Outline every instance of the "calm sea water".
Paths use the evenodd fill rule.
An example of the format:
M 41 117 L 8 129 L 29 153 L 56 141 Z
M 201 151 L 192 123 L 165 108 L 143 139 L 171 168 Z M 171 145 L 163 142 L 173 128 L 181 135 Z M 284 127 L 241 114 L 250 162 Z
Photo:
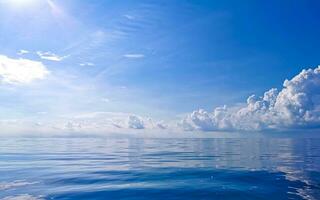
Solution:
M 38 139 L 31 138 L 27 139 L 0 139 L 0 199 L 7 200 L 70 199 L 78 200 L 87 199 L 126 199 L 130 200 L 137 199 L 153 200 L 162 199 L 197 199 L 219 199 L 223 200 L 234 199 L 238 200 L 247 199 L 264 199 L 268 200 L 285 199 L 320 199 L 320 139 L 253 138 L 249 139 L 123 139 L 89 138 L 72 138 Z

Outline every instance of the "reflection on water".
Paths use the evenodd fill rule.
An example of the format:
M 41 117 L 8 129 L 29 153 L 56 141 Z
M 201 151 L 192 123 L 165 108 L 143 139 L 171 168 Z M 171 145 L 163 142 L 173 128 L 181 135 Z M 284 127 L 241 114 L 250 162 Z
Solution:
M 42 199 L 224 199 L 320 199 L 320 139 L 264 139 L 260 138 L 242 139 L 124 139 L 82 138 L 31 139 L 1 139 L 0 144 L 0 199 L 21 199 L 25 200 Z

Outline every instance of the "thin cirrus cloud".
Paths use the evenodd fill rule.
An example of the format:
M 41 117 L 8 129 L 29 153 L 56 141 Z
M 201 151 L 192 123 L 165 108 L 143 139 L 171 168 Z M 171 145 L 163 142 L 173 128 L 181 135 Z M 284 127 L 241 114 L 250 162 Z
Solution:
M 60 56 L 55 54 L 51 52 L 46 52 L 38 51 L 36 52 L 37 54 L 40 58 L 45 60 L 56 61 L 58 62 L 63 60 L 64 59 L 68 57 L 69 56 Z
M 179 126 L 186 130 L 219 131 L 242 130 L 271 130 L 288 129 L 311 128 L 320 128 L 320 65 L 319 68 L 304 70 L 300 73 L 290 80 L 285 80 L 283 84 L 283 88 L 280 90 L 273 88 L 268 91 L 261 97 L 254 95 L 248 97 L 246 105 L 238 107 L 229 107 L 225 106 L 215 108 L 213 112 L 209 112 L 202 109 L 193 112 L 183 119 L 179 124 Z
M 44 200 L 42 196 L 33 196 L 29 194 L 20 194 L 22 195 L 10 196 L 5 197 L 1 200 Z
M 136 18 L 134 16 L 128 14 L 124 15 L 123 16 L 129 20 L 134 20 Z
M 39 182 L 28 182 L 24 180 L 16 180 L 12 182 L 0 182 L 0 190 L 7 190 L 16 188 L 21 187 L 37 184 Z
M 10 58 L 4 55 L 0 55 L 0 75 L 1 81 L 2 83 L 11 84 L 26 84 L 38 79 L 43 79 L 50 73 L 49 71 L 44 64 L 40 62 L 27 59 L 16 59 Z
M 28 54 L 30 52 L 27 50 L 22 49 L 20 50 L 19 50 L 17 54 L 20 55 Z
M 96 64 L 89 62 L 83 62 L 85 63 L 81 63 L 78 65 L 83 66 L 94 66 Z
M 143 54 L 124 54 L 126 55 L 122 55 L 126 58 L 130 58 L 135 59 L 139 58 L 143 58 L 146 56 Z

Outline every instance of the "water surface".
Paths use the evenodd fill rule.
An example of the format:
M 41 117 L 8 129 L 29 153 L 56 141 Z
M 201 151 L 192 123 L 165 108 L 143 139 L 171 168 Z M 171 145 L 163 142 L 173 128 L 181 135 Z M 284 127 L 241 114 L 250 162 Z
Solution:
M 234 199 L 267 199 L 320 199 L 320 139 L 255 138 L 227 139 L 122 139 L 96 138 L 34 138 L 14 139 L 0 139 L 0 199 L 10 200 L 67 199 L 79 200 L 84 199 L 126 199 L 130 200 L 139 199 L 184 199 L 219 199 L 223 200 Z

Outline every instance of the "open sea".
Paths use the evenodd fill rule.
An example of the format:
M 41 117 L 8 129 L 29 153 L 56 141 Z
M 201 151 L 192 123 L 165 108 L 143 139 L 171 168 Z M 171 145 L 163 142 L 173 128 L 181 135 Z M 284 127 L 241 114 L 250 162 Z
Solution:
M 174 200 L 178 199 L 187 200 L 227 200 L 231 199 L 240 200 L 277 200 L 296 199 L 315 200 L 320 199 L 320 139 L 286 138 L 246 138 L 212 139 L 150 139 L 70 138 L 32 138 L 8 139 L 0 138 L 0 200 L 38 200 L 43 199 L 72 200 L 103 200 L 107 199 L 114 200 L 120 199 L 127 200 Z

